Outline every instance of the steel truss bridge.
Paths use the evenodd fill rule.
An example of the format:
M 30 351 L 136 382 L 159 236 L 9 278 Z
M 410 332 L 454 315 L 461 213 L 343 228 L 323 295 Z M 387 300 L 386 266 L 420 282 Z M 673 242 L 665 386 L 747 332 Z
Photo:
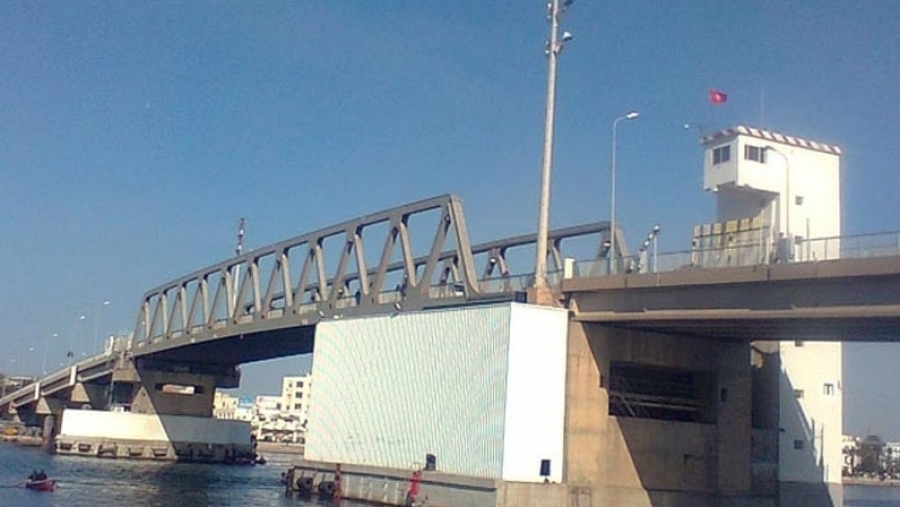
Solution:
M 130 342 L 121 350 L 92 357 L 0 399 L 0 414 L 84 382 L 102 382 L 122 360 L 188 365 L 193 369 L 231 367 L 243 363 L 312 352 L 315 326 L 319 321 L 496 301 L 522 300 L 534 280 L 531 274 L 512 273 L 518 254 L 533 260 L 535 233 L 471 246 L 459 197 L 445 195 L 370 214 L 242 254 L 160 285 L 143 294 Z M 766 259 L 746 265 L 722 265 L 721 259 L 758 258 L 757 254 L 736 256 L 730 251 L 692 251 L 659 257 L 670 265 L 665 272 L 648 272 L 647 263 L 611 275 L 608 266 L 630 258 L 620 229 L 615 231 L 617 252 L 609 252 L 610 223 L 600 222 L 551 231 L 548 238 L 549 282 L 576 320 L 623 328 L 737 340 L 788 339 L 801 333 L 807 340 L 830 334 L 826 339 L 900 340 L 900 233 L 810 240 L 808 251 L 824 250 L 811 242 L 830 243 L 841 258 L 772 264 Z M 712 265 L 698 264 L 698 258 L 717 259 Z
M 535 233 L 471 246 L 460 199 L 450 194 L 367 215 L 252 251 L 173 280 L 146 292 L 140 305 L 131 346 L 134 357 L 158 355 L 167 350 L 205 341 L 304 326 L 312 326 L 324 319 L 382 314 L 483 301 L 519 299 L 531 284 L 532 276 L 510 274 L 510 253 L 518 249 L 529 249 L 536 241 Z M 595 236 L 594 249 L 599 257 L 608 253 L 603 247 L 609 236 L 609 222 L 601 222 L 552 231 L 548 238 L 548 260 L 557 279 L 563 274 L 566 245 L 575 238 Z M 377 257 L 366 256 L 367 247 L 381 249 Z
M 124 354 L 137 361 L 180 362 L 225 366 L 311 352 L 313 329 L 320 320 L 392 313 L 472 303 L 522 299 L 534 276 L 513 273 L 512 255 L 524 250 L 532 260 L 536 234 L 528 234 L 471 246 L 460 199 L 452 195 L 443 195 L 363 216 L 239 255 L 150 289 L 142 296 L 133 333 Z M 69 387 L 77 381 L 92 381 L 109 374 L 122 354 L 98 355 L 55 373 L 0 400 L 0 414 L 11 402 L 17 406 Z M 588 242 L 599 258 L 608 255 L 609 222 L 598 222 L 551 231 L 548 235 L 548 263 L 553 283 L 558 287 L 567 257 L 566 247 L 575 240 Z M 617 231 L 617 256 L 627 255 L 621 231 Z

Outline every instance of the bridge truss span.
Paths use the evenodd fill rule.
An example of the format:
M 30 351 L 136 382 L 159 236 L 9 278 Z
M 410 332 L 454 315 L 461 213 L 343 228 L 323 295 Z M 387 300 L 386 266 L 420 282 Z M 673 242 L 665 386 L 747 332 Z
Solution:
M 367 310 L 397 302 L 397 292 L 403 292 L 408 299 L 425 298 L 436 274 L 443 276 L 465 295 L 478 293 L 469 241 L 460 201 L 457 197 L 446 195 L 371 214 L 258 249 L 184 276 L 146 292 L 143 297 L 136 324 L 133 343 L 137 346 L 148 346 L 160 340 L 195 334 L 237 325 L 244 325 L 291 315 L 298 316 L 307 315 L 309 322 L 330 314 L 345 305 Z M 420 267 L 415 263 L 414 244 L 409 225 L 416 215 L 436 215 L 435 231 L 428 255 Z M 364 239 L 381 243 L 381 254 L 376 265 L 368 266 L 364 248 Z M 448 242 L 454 243 L 450 250 L 452 257 L 439 270 L 440 256 Z M 379 228 L 381 239 L 366 233 Z M 333 259 L 337 259 L 331 273 L 328 268 Z
M 528 234 L 471 246 L 461 203 L 457 196 L 445 195 L 367 215 L 239 255 L 151 289 L 143 295 L 131 347 L 138 356 L 216 338 L 314 325 L 321 319 L 386 313 L 437 306 L 523 297 L 532 280 L 532 272 L 512 274 L 511 252 L 526 250 L 531 259 L 537 235 Z M 599 222 L 549 232 L 548 255 L 553 274 L 561 281 L 567 240 L 586 237 L 596 255 L 601 256 L 609 233 L 609 222 Z

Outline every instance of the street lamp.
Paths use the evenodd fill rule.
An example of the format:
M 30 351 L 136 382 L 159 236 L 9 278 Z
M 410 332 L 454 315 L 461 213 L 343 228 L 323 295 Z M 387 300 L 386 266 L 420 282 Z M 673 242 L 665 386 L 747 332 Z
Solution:
M 72 328 L 72 332 L 70 336 L 69 343 L 69 347 L 67 353 L 67 357 L 69 361 L 70 367 L 75 356 L 74 347 L 74 339 L 77 332 L 77 326 L 80 321 L 83 321 L 88 317 L 84 314 L 80 314 L 73 323 Z
M 52 333 L 52 335 L 45 340 L 45 345 L 43 355 L 41 373 L 42 371 L 42 375 L 46 375 L 47 371 L 46 366 L 47 357 L 49 346 L 50 338 L 56 339 L 58 337 L 58 333 Z
M 111 304 L 111 300 L 104 300 L 101 305 L 97 313 L 97 316 L 94 323 L 94 340 L 93 344 L 92 353 L 96 353 L 97 349 L 98 333 L 99 335 L 102 312 L 103 308 Z
M 550 23 L 550 38 L 547 44 L 546 53 L 548 60 L 548 74 L 547 95 L 545 117 L 545 135 L 541 179 L 541 186 L 536 246 L 535 278 L 534 285 L 535 289 L 543 289 L 546 285 L 547 238 L 548 234 L 550 185 L 550 177 L 552 161 L 556 75 L 556 65 L 557 57 L 563 47 L 563 43 L 571 39 L 572 35 L 568 32 L 564 32 L 562 38 L 558 37 L 559 17 L 572 2 L 572 0 L 553 0 L 548 6 L 548 16 Z
M 0 364 L 0 398 L 5 397 L 7 390 L 7 386 L 9 382 L 9 374 L 7 369 L 7 373 L 3 373 L 2 369 L 2 364 Z
M 624 120 L 633 120 L 639 117 L 638 111 L 631 111 L 623 116 L 617 118 L 613 121 L 612 130 L 611 191 L 610 248 L 610 274 L 614 274 L 616 270 L 616 243 L 615 239 L 616 219 L 616 152 L 617 130 L 618 123 Z

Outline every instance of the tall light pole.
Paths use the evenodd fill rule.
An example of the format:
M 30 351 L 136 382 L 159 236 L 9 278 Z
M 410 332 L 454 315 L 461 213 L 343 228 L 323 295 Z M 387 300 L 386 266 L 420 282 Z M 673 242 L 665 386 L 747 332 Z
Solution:
M 43 354 L 42 365 L 41 371 L 42 375 L 46 375 L 47 371 L 46 366 L 47 357 L 49 346 L 50 338 L 56 339 L 58 337 L 58 333 L 52 333 L 52 335 L 48 337 L 45 341 L 45 345 Z
M 563 43 L 571 39 L 572 35 L 568 32 L 564 32 L 561 38 L 558 37 L 559 19 L 565 8 L 572 4 L 572 0 L 563 0 L 561 5 L 560 0 L 553 0 L 548 6 L 548 18 L 550 22 L 550 38 L 547 44 L 546 53 L 548 60 L 548 74 L 547 95 L 545 115 L 545 138 L 544 142 L 539 211 L 536 246 L 535 278 L 534 286 L 537 290 L 546 287 L 546 277 L 547 245 L 549 214 L 550 180 L 552 161 L 553 138 L 557 57 L 563 47 Z
M 101 304 L 97 313 L 97 316 L 94 320 L 94 340 L 93 344 L 92 353 L 96 353 L 97 351 L 98 333 L 99 335 L 100 329 L 101 319 L 103 308 L 111 304 L 111 300 L 104 300 Z
M 69 347 L 67 353 L 67 358 L 69 361 L 69 365 L 71 365 L 75 356 L 74 346 L 75 336 L 77 334 L 78 326 L 78 322 L 83 321 L 88 317 L 84 314 L 80 314 L 73 323 L 72 330 L 69 341 Z
M 617 256 L 616 258 L 616 153 L 617 131 L 618 123 L 625 120 L 633 120 L 639 117 L 638 111 L 631 111 L 623 116 L 617 117 L 613 122 L 612 128 L 611 171 L 611 180 L 610 241 L 610 258 L 609 273 L 613 275 L 616 271 Z

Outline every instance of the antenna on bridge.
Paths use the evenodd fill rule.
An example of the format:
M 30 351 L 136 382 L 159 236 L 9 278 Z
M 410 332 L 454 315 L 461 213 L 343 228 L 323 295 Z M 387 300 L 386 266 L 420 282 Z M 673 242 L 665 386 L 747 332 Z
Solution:
M 235 252 L 236 256 L 240 256 L 243 250 L 243 245 L 245 222 L 245 220 L 242 216 L 239 220 L 237 238 L 237 243 L 235 248 Z
M 238 224 L 237 240 L 235 248 L 235 256 L 241 256 L 243 249 L 243 245 L 245 225 L 245 219 L 241 217 Z M 240 279 L 240 263 L 235 268 L 233 284 L 232 299 L 232 304 L 235 305 L 237 304 Z

